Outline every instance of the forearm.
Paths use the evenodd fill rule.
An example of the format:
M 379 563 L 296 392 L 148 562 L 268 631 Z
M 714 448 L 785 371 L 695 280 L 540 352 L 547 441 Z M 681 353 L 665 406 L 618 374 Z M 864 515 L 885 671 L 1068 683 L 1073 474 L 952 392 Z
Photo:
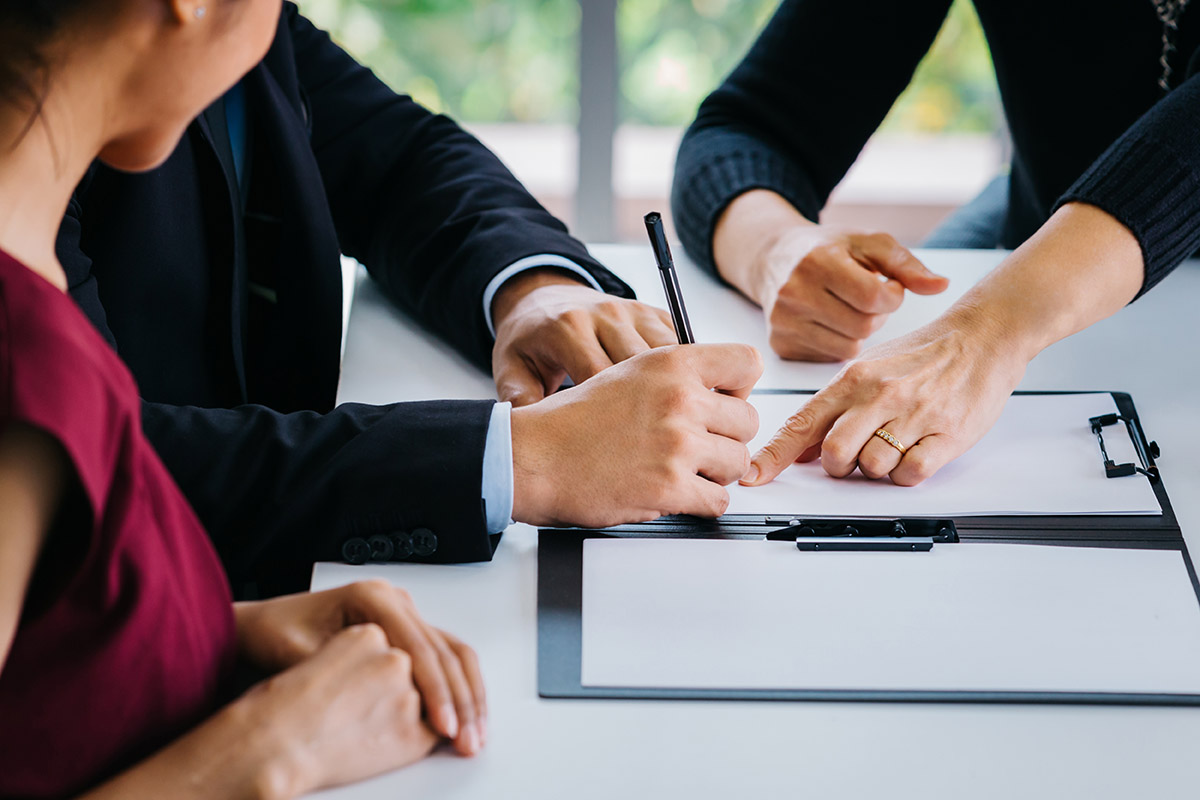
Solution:
M 84 800 L 103 800 L 132 797 L 152 797 L 173 800 L 206 800 L 219 797 L 228 800 L 278 800 L 297 796 L 307 790 L 290 761 L 282 741 L 262 719 L 258 719 L 244 696 L 196 728 L 147 759 L 84 795 Z
M 736 197 L 718 217 L 713 236 L 713 254 L 719 275 L 750 299 L 762 306 L 766 303 L 768 290 L 772 283 L 769 254 L 782 237 L 790 231 L 815 226 L 784 198 L 775 192 L 763 189 L 754 189 Z
M 959 300 L 946 314 L 953 321 L 981 327 L 983 332 L 1017 353 L 1027 362 L 1046 347 L 1113 314 L 1133 299 L 1142 285 L 1144 269 L 1141 247 L 1129 229 L 1101 209 L 1081 203 L 1070 203 L 1060 208 L 1042 228 Z

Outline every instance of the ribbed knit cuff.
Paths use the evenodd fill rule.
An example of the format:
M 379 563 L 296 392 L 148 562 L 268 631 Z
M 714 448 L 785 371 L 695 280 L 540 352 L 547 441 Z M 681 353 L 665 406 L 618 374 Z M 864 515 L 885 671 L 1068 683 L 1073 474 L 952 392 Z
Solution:
M 1134 131 L 1122 137 L 1097 160 L 1056 203 L 1054 210 L 1069 202 L 1084 202 L 1100 208 L 1128 227 L 1138 240 L 1142 250 L 1145 268 L 1143 284 L 1138 297 L 1145 293 L 1200 247 L 1200 177 L 1170 146 L 1154 136 L 1141 131 Z
M 712 248 L 714 229 L 719 216 L 736 197 L 753 189 L 770 189 L 788 200 L 803 215 L 813 221 L 817 220 L 821 205 L 811 184 L 800 169 L 759 141 L 748 136 L 721 131 L 702 132 L 687 135 L 681 145 L 672 192 L 671 202 L 675 226 L 686 251 L 697 264 L 717 275 Z

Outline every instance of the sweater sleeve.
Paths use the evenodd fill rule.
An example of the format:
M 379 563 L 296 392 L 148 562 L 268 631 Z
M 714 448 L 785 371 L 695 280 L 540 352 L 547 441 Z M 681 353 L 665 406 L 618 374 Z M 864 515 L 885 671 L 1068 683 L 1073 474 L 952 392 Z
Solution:
M 1200 128 L 1200 74 L 1194 75 L 1153 106 L 1096 160 L 1056 203 L 1055 210 L 1068 202 L 1082 202 L 1097 206 L 1125 225 L 1139 241 L 1144 258 L 1144 278 L 1139 298 L 1200 247 L 1200 141 L 1195 134 Z
M 823 0 L 785 0 L 746 56 L 721 86 L 706 98 L 679 149 L 672 192 L 673 219 L 686 250 L 696 262 L 713 271 L 712 234 L 719 215 L 733 199 L 755 187 L 780 193 L 806 217 L 816 221 L 833 188 L 841 180 L 911 78 L 949 11 L 950 0 L 830 2 Z

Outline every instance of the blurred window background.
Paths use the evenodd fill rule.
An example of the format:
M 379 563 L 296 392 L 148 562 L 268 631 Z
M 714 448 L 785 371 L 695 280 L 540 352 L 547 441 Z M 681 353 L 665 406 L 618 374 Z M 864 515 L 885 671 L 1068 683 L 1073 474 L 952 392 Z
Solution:
M 778 0 L 299 0 L 303 12 L 392 87 L 459 121 L 491 147 L 546 206 L 588 241 L 641 240 L 641 215 L 650 208 L 666 210 L 676 145 L 701 101 L 735 66 L 776 7 Z M 888 231 L 914 244 L 951 210 L 975 195 L 1007 162 L 1007 140 L 990 58 L 976 15 L 968 0 L 954 0 L 950 15 L 910 86 L 832 198 L 822 221 Z

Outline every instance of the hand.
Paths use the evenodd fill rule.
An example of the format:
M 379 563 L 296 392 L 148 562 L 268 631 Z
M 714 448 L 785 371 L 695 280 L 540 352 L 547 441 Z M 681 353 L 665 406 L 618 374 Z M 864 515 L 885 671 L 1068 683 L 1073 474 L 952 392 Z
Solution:
M 1100 208 L 1080 203 L 1069 203 L 1058 209 L 1046 224 L 934 322 L 906 336 L 868 350 L 787 421 L 755 458 L 744 483 L 755 486 L 768 482 L 792 462 L 820 457 L 828 474 L 843 478 L 857 468 L 870 479 L 889 475 L 896 485 L 917 485 L 975 444 L 995 422 L 1030 360 L 1044 348 L 1119 310 L 1134 297 L 1145 276 L 1140 243 L 1128 228 Z M 884 427 L 909 449 L 904 455 L 873 434 Z
M 810 222 L 785 199 L 770 190 L 755 189 L 736 197 L 718 218 L 713 235 L 713 256 L 721 276 L 765 309 L 771 348 L 784 358 L 817 361 L 838 361 L 857 356 L 862 341 L 880 328 L 889 314 L 901 305 L 905 288 L 924 295 L 944 291 L 949 281 L 934 274 L 889 235 L 833 231 Z
M 558 389 L 568 375 L 577 385 L 612 365 L 651 348 L 678 342 L 668 313 L 636 301 L 604 294 L 557 270 L 530 270 L 506 282 L 493 300 L 493 319 L 496 329 L 496 342 L 493 351 L 493 371 L 500 400 L 510 400 L 516 408 L 536 402 Z
M 363 624 L 340 629 L 309 658 L 252 688 L 208 726 L 227 733 L 216 742 L 217 747 L 236 747 L 239 751 L 224 761 L 237 762 L 242 751 L 260 748 L 270 754 L 257 784 L 264 796 L 291 797 L 362 779 L 405 766 L 427 756 L 440 738 L 421 719 L 421 698 L 412 680 L 412 663 L 407 652 L 388 645 L 388 635 L 377 625 Z
M 764 288 L 759 293 L 768 324 L 770 345 L 782 358 L 824 362 L 845 360 L 858 355 L 862 342 L 881 327 L 891 313 L 900 307 L 906 289 L 921 294 L 936 294 L 947 288 L 948 280 L 929 271 L 909 250 L 886 233 L 832 232 L 817 226 L 797 226 L 781 235 L 765 254 Z
M 412 672 L 432 726 L 438 733 L 453 741 L 460 754 L 474 755 L 486 740 L 486 695 L 477 657 L 471 648 L 453 636 L 430 626 L 420 617 L 408 593 L 383 581 L 366 581 L 319 593 L 293 595 L 261 602 L 236 604 L 240 651 L 251 661 L 266 670 L 279 671 L 310 658 L 348 626 L 373 622 L 384 631 L 391 646 L 405 651 L 412 658 Z
M 978 321 L 983 314 L 958 313 L 948 315 L 906 336 L 874 347 L 843 369 L 835 379 L 794 414 L 755 457 L 743 484 L 756 486 L 770 481 L 791 463 L 821 457 L 822 466 L 833 477 L 846 477 L 857 468 L 869 479 L 889 475 L 897 485 L 911 486 L 922 482 L 975 444 L 992 427 L 1022 376 L 1029 357 L 1019 349 L 1006 345 L 996 326 Z M 879 427 L 888 430 L 908 449 L 905 455 L 874 434 Z
M 763 369 L 757 350 L 745 345 L 679 345 L 643 352 L 576 387 L 512 413 L 514 468 L 514 517 L 522 522 L 597 527 L 653 519 L 670 513 L 715 517 L 723 513 L 730 499 L 723 486 L 741 478 L 749 465 L 748 443 L 758 430 L 757 412 L 745 399 Z

